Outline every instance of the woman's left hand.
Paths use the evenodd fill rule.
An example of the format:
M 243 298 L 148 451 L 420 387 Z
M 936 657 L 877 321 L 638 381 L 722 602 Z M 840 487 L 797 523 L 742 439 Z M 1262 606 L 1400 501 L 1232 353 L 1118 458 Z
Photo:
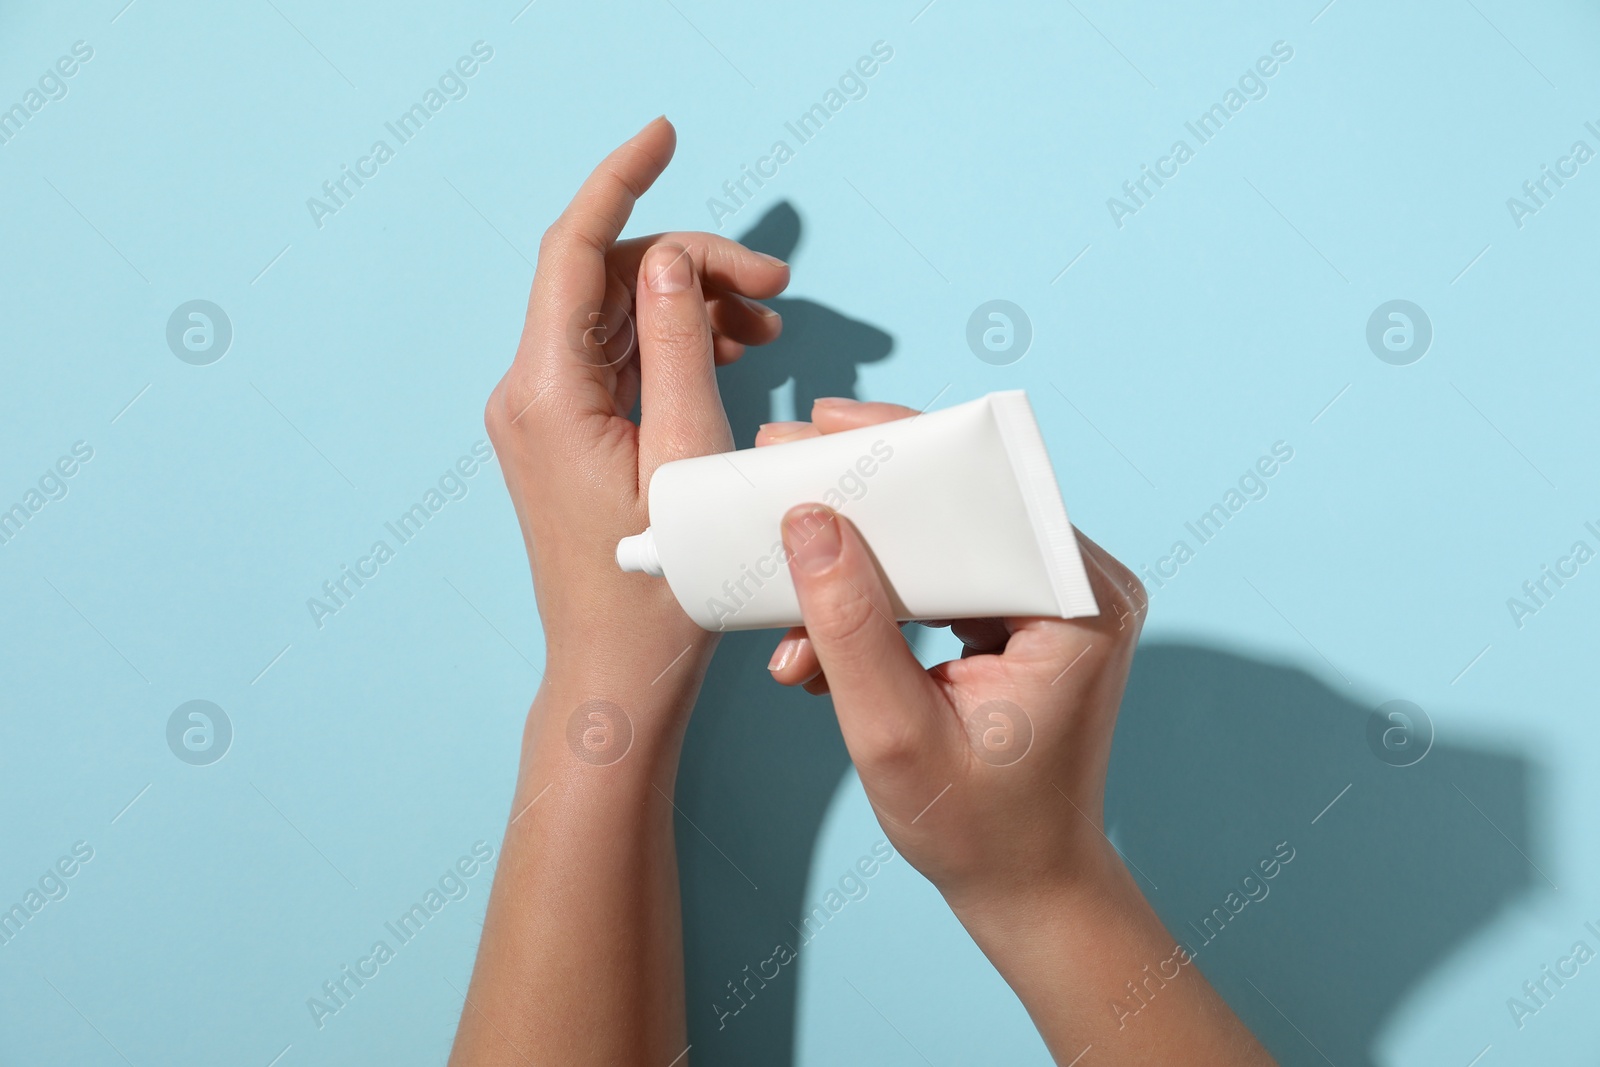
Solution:
M 484 418 L 522 527 L 547 646 L 547 682 L 574 699 L 650 693 L 668 696 L 672 711 L 645 712 L 646 718 L 677 720 L 686 715 L 715 641 L 687 618 L 661 579 L 622 572 L 613 558 L 616 542 L 647 527 L 646 491 L 653 471 L 666 461 L 729 450 L 733 443 L 714 374 L 716 366 L 739 358 L 745 345 L 770 343 L 782 330 L 779 316 L 752 299 L 774 297 L 788 285 L 788 266 L 713 233 L 670 233 L 617 241 L 635 203 L 667 166 L 676 144 L 673 126 L 660 117 L 600 163 L 542 240 L 524 329 L 514 362 L 490 396 Z M 637 401 L 641 413 L 637 425 L 628 417 Z

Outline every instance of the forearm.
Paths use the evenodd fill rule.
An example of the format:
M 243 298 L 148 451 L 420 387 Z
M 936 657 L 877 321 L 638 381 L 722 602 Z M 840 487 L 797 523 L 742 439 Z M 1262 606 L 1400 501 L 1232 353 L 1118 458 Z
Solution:
M 1167 1062 L 1224 1067 L 1270 1065 L 1274 1062 L 1202 975 L 1183 947 L 1168 933 L 1112 849 L 1094 848 L 1081 879 L 1030 896 L 1013 894 L 961 905 L 956 912 L 982 949 L 1022 1001 L 1058 1064 L 1072 1064 L 1091 1045 L 1093 1064 L 1134 1065 Z
M 616 693 L 610 699 L 630 708 L 627 751 L 588 751 L 568 733 L 573 711 L 587 699 L 572 686 L 545 685 L 530 712 L 519 779 L 491 893 L 480 949 L 451 1061 L 453 1067 L 493 1064 L 561 1063 L 565 1064 L 670 1063 L 686 1048 L 682 942 L 671 798 L 683 717 L 667 704 L 692 699 L 692 692 L 654 695 L 658 705 L 647 709 Z

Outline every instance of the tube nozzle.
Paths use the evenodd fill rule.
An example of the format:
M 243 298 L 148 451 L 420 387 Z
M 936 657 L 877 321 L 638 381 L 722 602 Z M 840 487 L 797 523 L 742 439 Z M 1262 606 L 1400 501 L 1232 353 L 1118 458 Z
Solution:
M 664 575 L 651 530 L 647 528 L 643 533 L 622 538 L 616 546 L 615 559 L 623 572 L 640 572 L 659 577 Z

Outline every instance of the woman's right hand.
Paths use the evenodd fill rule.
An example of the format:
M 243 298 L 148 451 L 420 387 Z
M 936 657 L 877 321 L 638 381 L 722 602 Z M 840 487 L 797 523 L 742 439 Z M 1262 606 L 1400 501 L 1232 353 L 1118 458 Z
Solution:
M 849 520 L 819 505 L 802 505 L 784 516 L 783 536 L 805 626 L 786 635 L 772 666 L 777 681 L 831 694 L 846 745 L 877 818 L 896 849 L 933 882 L 1029 1012 L 1058 1063 L 1077 1063 L 1092 1046 L 1097 1065 L 1131 1065 L 1155 1062 L 1260 1067 L 1273 1061 L 1195 968 L 1187 948 L 1174 941 L 1141 893 L 1102 827 L 1103 799 L 1113 729 L 1148 601 L 1136 576 L 1079 532 L 1078 543 L 1100 613 L 1087 619 L 1024 617 L 954 621 L 950 626 L 965 647 L 960 658 L 923 670 L 900 631 L 869 547 Z M 833 432 L 916 414 L 906 407 L 819 400 L 811 423 L 764 426 L 760 443 Z
M 774 656 L 772 672 L 780 683 L 831 693 L 844 738 L 878 818 L 895 846 L 956 905 L 983 898 L 991 885 L 1035 891 L 1073 882 L 1098 867 L 1106 843 L 1101 827 L 1102 800 L 1111 736 L 1147 599 L 1135 576 L 1080 532 L 1079 545 L 1101 614 L 1073 620 L 1034 617 L 956 621 L 951 628 L 965 646 L 961 657 L 924 671 L 901 632 L 867 546 L 852 523 L 819 505 L 806 505 L 786 516 L 783 533 L 806 626 L 787 633 Z M 811 422 L 763 426 L 757 444 L 769 444 L 913 416 L 916 411 L 898 405 L 831 399 L 817 401 Z

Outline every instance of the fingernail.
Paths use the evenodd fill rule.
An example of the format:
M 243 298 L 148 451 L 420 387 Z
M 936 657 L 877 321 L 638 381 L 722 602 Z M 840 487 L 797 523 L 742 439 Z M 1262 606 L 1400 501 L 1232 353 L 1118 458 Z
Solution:
M 653 247 L 648 254 L 644 272 L 651 290 L 659 294 L 670 294 L 685 291 L 693 284 L 692 265 L 686 250 L 676 245 L 665 244 Z
M 795 659 L 798 654 L 800 646 L 800 638 L 784 638 L 775 649 L 768 666 L 769 672 L 777 672 L 789 666 Z
M 754 301 L 747 301 L 750 307 L 758 313 L 763 318 L 769 319 L 778 317 L 779 313 L 773 309 L 761 303 Z
M 806 429 L 810 424 L 802 422 L 773 422 L 759 425 L 758 435 L 763 434 L 775 440 L 785 440 L 798 434 Z
M 857 403 L 854 399 L 842 397 L 822 397 L 814 400 L 814 406 L 827 408 L 840 407 L 850 405 Z
M 790 511 L 785 517 L 783 525 L 783 540 L 792 561 L 805 573 L 818 574 L 828 569 L 838 559 L 842 543 L 836 515 L 831 509 L 817 505 L 805 505 Z
M 788 264 L 784 261 L 768 254 L 757 252 L 756 254 L 761 258 L 775 266 L 787 268 Z

